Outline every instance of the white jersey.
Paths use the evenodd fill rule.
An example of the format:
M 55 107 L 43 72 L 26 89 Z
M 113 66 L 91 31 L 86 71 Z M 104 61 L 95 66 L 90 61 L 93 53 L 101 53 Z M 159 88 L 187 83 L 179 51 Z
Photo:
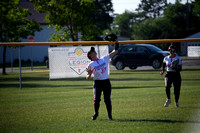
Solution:
M 182 65 L 182 61 L 180 57 L 176 55 L 174 56 L 176 57 L 170 57 L 170 55 L 168 56 L 166 56 L 163 61 L 163 63 L 166 63 L 167 71 L 168 72 L 172 72 L 176 71 L 174 70 L 170 67 L 172 63 L 172 61 L 177 60 L 175 59 L 179 59 L 179 61 L 178 65 Z
M 93 61 L 90 63 L 89 63 L 88 67 L 91 67 L 91 70 L 93 70 L 94 78 L 94 80 L 104 80 L 109 78 L 108 73 L 108 64 L 111 60 L 110 59 L 109 53 L 108 55 L 104 56 L 101 58 L 97 60 Z

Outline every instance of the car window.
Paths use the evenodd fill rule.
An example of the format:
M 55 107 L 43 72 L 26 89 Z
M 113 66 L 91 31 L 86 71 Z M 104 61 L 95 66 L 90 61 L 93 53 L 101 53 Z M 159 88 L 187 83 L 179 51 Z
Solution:
M 164 51 L 159 48 L 155 46 L 148 46 L 149 49 L 154 52 L 160 51 Z
M 145 54 L 147 50 L 145 47 L 139 46 L 137 47 L 136 48 L 136 53 L 143 54 Z
M 127 47 L 122 51 L 127 53 L 134 52 L 134 47 Z

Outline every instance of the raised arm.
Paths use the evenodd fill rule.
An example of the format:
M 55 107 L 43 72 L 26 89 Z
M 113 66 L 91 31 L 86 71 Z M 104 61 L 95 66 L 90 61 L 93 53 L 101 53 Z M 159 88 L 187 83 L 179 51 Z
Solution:
M 118 53 L 119 45 L 118 40 L 116 38 L 115 47 L 115 48 L 109 55 L 111 59 Z

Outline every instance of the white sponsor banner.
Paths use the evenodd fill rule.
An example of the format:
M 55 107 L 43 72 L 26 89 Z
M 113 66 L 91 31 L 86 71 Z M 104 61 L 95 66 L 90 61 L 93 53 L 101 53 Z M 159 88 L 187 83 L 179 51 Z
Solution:
M 200 46 L 188 46 L 188 57 L 200 57 Z
M 52 79 L 67 78 L 82 77 L 86 77 L 87 71 L 86 73 L 86 69 L 90 61 L 87 56 L 87 52 L 90 50 L 91 46 L 74 46 L 72 47 L 49 47 L 48 51 L 49 57 L 49 78 Z M 99 46 L 94 46 L 97 53 L 97 55 L 99 58 L 103 56 L 108 54 L 108 46 L 106 45 L 100 45 L 102 46 L 97 45 Z

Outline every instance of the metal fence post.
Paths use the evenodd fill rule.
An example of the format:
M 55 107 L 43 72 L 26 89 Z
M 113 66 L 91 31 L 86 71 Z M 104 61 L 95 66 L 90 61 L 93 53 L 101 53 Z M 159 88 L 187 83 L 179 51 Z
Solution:
M 20 85 L 19 83 L 20 89 L 22 88 L 21 83 L 21 46 L 19 46 L 19 75 Z

